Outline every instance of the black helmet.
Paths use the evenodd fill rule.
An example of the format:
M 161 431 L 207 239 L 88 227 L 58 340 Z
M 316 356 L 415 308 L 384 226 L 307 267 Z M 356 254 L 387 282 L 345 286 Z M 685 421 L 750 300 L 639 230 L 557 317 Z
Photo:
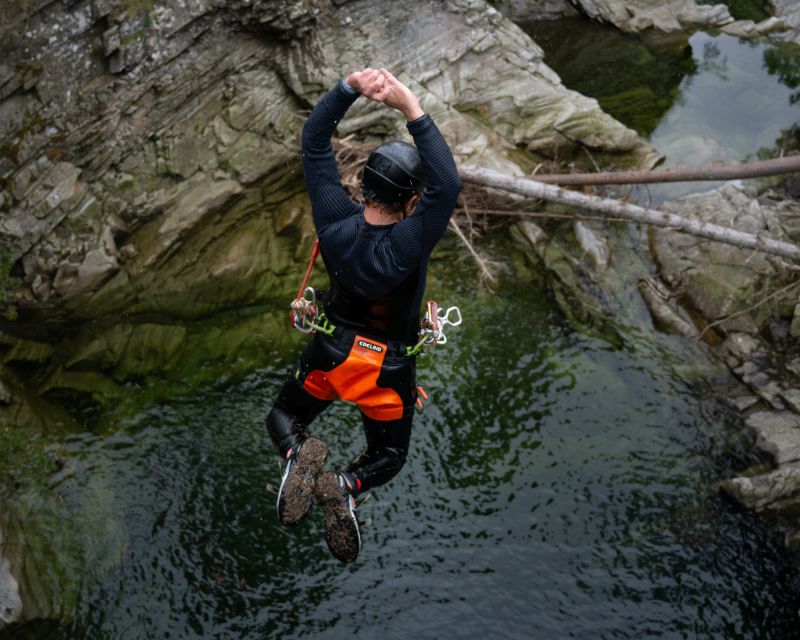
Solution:
M 367 160 L 363 173 L 362 181 L 365 199 L 374 200 L 386 205 L 391 205 L 403 202 L 413 195 L 421 193 L 425 184 L 425 175 L 421 159 L 417 150 L 413 145 L 400 141 L 392 141 L 383 144 L 373 150 Z

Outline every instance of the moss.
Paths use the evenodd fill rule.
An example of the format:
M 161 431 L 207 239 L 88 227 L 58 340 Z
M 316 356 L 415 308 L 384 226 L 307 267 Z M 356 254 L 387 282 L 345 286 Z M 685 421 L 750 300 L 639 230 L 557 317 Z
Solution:
M 28 482 L 43 484 L 47 475 L 57 469 L 59 463 L 55 458 L 47 453 L 43 437 L 39 434 L 26 427 L 12 427 L 3 423 L 0 427 L 0 486 L 12 486 L 19 487 Z
M 14 290 L 19 287 L 20 281 L 11 275 L 14 262 L 9 252 L 6 248 L 0 247 L 0 313 L 8 320 L 14 320 L 17 316 L 17 311 L 16 307 L 11 301 L 13 297 Z

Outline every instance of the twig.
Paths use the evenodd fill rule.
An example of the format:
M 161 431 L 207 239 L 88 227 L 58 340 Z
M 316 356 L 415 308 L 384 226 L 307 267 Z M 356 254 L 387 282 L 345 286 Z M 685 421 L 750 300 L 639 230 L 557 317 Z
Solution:
M 772 293 L 750 307 L 730 314 L 709 324 L 701 331 L 697 337 L 698 342 L 703 337 L 708 330 L 725 322 L 735 317 L 741 316 L 754 310 L 767 302 L 771 299 L 800 285 L 800 280 L 797 280 Z
M 601 172 L 599 165 L 597 163 L 587 147 L 584 146 L 583 149 L 591 161 L 594 166 L 596 171 L 599 173 Z
M 449 222 L 449 224 L 456 234 L 466 246 L 478 265 L 481 275 L 481 281 L 487 283 L 491 289 L 497 286 L 497 279 L 491 270 L 488 261 L 481 256 L 474 248 L 464 233 L 452 217 Z

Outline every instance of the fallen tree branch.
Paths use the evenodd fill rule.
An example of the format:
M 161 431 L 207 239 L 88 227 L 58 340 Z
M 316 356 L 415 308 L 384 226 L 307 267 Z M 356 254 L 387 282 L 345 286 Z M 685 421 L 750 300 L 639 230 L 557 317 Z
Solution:
M 452 217 L 449 221 L 450 226 L 465 245 L 475 260 L 481 272 L 481 280 L 486 283 L 492 288 L 497 287 L 497 279 L 490 267 L 489 262 L 476 251 L 455 220 Z
M 688 219 L 677 215 L 609 199 L 602 198 L 564 189 L 532 179 L 516 177 L 496 171 L 472 166 L 461 166 L 459 173 L 464 181 L 511 192 L 534 198 L 557 202 L 578 208 L 610 214 L 619 218 L 625 218 L 634 222 L 672 229 L 739 247 L 752 249 L 793 260 L 800 260 L 800 246 L 761 235 L 753 234 L 697 220 Z
M 594 185 L 655 183 L 728 180 L 763 177 L 800 172 L 800 154 L 781 158 L 734 164 L 721 164 L 686 167 L 676 167 L 657 170 L 563 174 L 536 175 L 533 179 L 540 182 L 565 186 L 585 186 Z

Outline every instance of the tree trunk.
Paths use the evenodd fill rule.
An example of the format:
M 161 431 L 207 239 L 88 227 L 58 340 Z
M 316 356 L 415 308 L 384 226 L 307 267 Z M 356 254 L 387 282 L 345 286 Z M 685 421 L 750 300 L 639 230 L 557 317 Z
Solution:
M 531 176 L 535 181 L 566 186 L 580 186 L 618 184 L 662 183 L 669 182 L 726 180 L 762 177 L 800 172 L 800 154 L 782 158 L 738 164 L 724 164 L 688 167 L 676 167 L 653 171 L 602 172 L 587 174 L 555 174 Z
M 794 260 L 800 260 L 800 246 L 795 244 L 696 220 L 688 219 L 677 215 L 609 199 L 601 198 L 542 183 L 532 179 L 516 177 L 496 171 L 472 166 L 462 166 L 459 170 L 461 176 L 464 181 L 511 192 L 534 198 L 556 202 L 582 209 L 595 211 L 636 222 L 673 229 L 697 236 L 743 248 L 748 248 Z

